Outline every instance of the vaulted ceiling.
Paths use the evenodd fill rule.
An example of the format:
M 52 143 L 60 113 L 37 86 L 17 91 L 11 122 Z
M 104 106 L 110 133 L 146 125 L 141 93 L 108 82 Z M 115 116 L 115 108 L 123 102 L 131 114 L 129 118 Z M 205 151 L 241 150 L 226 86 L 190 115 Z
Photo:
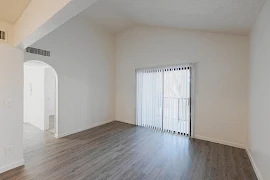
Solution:
M 91 19 L 103 26 L 107 29 L 115 33 L 120 32 L 136 24 L 155 26 L 186 29 L 237 34 L 248 34 L 257 17 L 261 11 L 266 0 L 99 0 L 94 4 L 82 12 Z
M 0 0 L 0 20 L 2 20 L 12 24 L 18 20 L 18 19 L 21 15 L 30 2 L 32 0 Z

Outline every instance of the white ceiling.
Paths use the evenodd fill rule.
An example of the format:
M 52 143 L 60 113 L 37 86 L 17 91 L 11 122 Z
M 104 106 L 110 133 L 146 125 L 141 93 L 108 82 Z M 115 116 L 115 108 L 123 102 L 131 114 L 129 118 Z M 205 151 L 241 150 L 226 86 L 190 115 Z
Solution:
M 252 26 L 260 12 L 266 0 L 99 0 L 94 4 L 82 12 L 91 19 L 105 28 L 115 33 L 120 32 L 136 24 L 155 26 L 186 29 L 237 34 L 248 34 Z
M 137 23 L 130 16 L 130 14 L 124 11 L 112 1 L 110 0 L 99 0 L 96 2 L 83 12 L 86 15 L 92 20 L 101 25 L 110 31 L 117 33 L 122 31 Z
M 16 22 L 23 12 L 30 2 L 32 0 L 0 0 L 0 20 L 1 20 L 5 21 L 9 23 L 13 23 Z

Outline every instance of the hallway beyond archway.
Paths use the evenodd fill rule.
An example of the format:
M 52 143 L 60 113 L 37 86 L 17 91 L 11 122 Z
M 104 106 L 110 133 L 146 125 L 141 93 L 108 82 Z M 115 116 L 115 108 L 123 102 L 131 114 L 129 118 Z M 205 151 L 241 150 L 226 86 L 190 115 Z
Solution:
M 58 106 L 57 108 L 58 102 L 58 81 L 56 72 L 51 66 L 46 63 L 40 61 L 32 60 L 24 63 L 24 123 L 28 123 L 33 125 L 38 128 L 44 131 L 47 131 L 53 134 L 57 137 L 58 131 Z

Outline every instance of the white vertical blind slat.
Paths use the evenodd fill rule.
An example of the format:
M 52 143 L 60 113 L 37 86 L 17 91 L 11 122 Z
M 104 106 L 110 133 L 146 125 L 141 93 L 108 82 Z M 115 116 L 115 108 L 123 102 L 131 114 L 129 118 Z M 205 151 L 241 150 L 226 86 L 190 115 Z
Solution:
M 183 132 L 185 135 L 186 131 L 185 123 L 186 117 L 186 71 L 184 67 L 183 76 L 184 85 L 183 88 L 183 107 L 184 105 L 183 110 L 184 117 L 182 122 L 183 126 Z
M 189 66 L 188 71 L 188 85 L 189 83 L 188 88 L 188 108 L 189 106 L 188 111 L 188 118 L 189 118 L 187 122 L 188 131 L 188 135 L 191 135 L 190 123 L 191 119 L 191 106 L 190 102 L 191 98 L 191 69 Z

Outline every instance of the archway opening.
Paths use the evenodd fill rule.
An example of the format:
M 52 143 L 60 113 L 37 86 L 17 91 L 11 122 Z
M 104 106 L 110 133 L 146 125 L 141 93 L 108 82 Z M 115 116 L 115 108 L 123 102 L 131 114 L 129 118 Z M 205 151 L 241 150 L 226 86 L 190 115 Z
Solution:
M 56 137 L 58 137 L 58 127 L 59 129 L 58 122 L 58 77 L 56 72 L 54 68 L 48 64 L 44 62 L 35 60 L 24 62 L 24 121 L 25 125 L 30 125 L 43 131 L 46 131 L 52 134 Z

